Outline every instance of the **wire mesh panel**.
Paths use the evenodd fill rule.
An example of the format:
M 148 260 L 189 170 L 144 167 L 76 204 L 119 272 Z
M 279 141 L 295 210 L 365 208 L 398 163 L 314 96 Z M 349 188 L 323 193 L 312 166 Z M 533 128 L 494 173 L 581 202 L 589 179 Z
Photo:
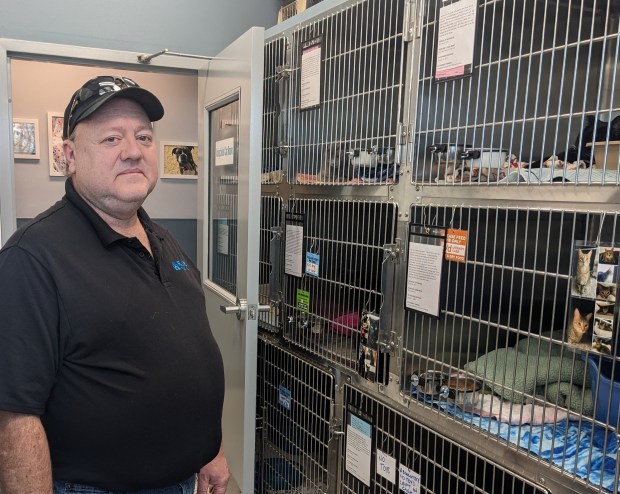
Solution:
M 334 396 L 334 381 L 332 375 L 272 342 L 259 338 L 259 353 L 262 366 L 258 373 L 259 379 L 258 383 L 260 403 L 259 415 L 262 419 L 262 440 L 257 443 L 257 455 L 255 492 L 265 493 L 288 492 L 301 492 L 311 494 L 327 493 L 328 486 L 327 467 L 331 420 Z
M 284 123 L 281 114 L 280 92 L 278 82 L 278 69 L 285 65 L 286 53 L 286 38 L 282 37 L 265 43 L 264 54 L 263 112 L 262 126 L 263 132 L 262 157 L 262 170 L 261 183 L 280 183 L 282 179 L 282 157 L 280 151 L 281 127 Z
M 259 304 L 272 306 L 269 312 L 261 312 L 259 316 L 259 327 L 272 331 L 278 331 L 280 327 L 280 306 L 277 300 L 273 300 L 280 295 L 272 292 L 278 289 L 277 286 L 272 286 L 270 282 L 275 276 L 278 281 L 281 277 L 281 264 L 272 265 L 271 246 L 275 235 L 279 235 L 283 206 L 283 201 L 281 197 L 261 196 L 261 205 L 260 243 L 259 256 Z
M 290 93 L 291 109 L 291 121 L 289 131 L 289 181 L 296 183 L 330 184 L 341 183 L 378 184 L 395 182 L 398 175 L 398 167 L 395 163 L 396 140 L 401 108 L 403 81 L 403 27 L 406 2 L 402 0 L 361 0 L 350 4 L 341 10 L 326 17 L 303 25 L 293 33 Z
M 618 24 L 620 5 L 618 1 L 548 0 L 465 0 L 457 1 L 429 0 L 425 5 L 422 30 L 412 178 L 414 182 L 460 184 L 523 183 L 536 184 L 565 182 L 617 184 L 620 140 L 620 84 L 618 60 L 620 52 Z M 458 47 L 470 43 L 468 64 L 453 62 L 453 73 L 444 70 L 455 50 L 450 47 L 451 25 L 455 15 L 468 16 L 475 26 L 465 38 L 458 38 Z
M 290 199 L 288 210 L 304 218 L 304 240 L 303 251 L 318 257 L 318 264 L 313 274 L 309 274 L 306 264 L 299 278 L 285 271 L 284 282 L 285 338 L 321 357 L 354 369 L 357 367 L 361 321 L 365 314 L 379 314 L 382 302 L 381 281 L 384 258 L 384 245 L 394 243 L 397 209 L 394 204 L 388 203 L 318 199 Z M 286 238 L 287 250 L 290 246 L 290 239 Z M 302 256 L 302 262 L 306 261 L 307 256 Z
M 620 221 L 617 213 L 552 209 L 423 205 L 411 208 L 412 222 L 446 227 L 466 238 L 466 254 L 462 260 L 444 260 L 441 283 L 442 310 L 439 319 L 414 311 L 407 311 L 403 339 L 404 392 L 420 404 L 480 432 L 486 436 L 513 446 L 536 461 L 550 463 L 578 481 L 602 492 L 618 490 L 617 423 L 620 404 L 620 363 L 618 347 L 618 313 L 616 301 Z
M 354 435 L 351 430 L 352 417 L 362 416 L 362 422 L 369 421 L 372 447 L 370 461 L 370 475 L 367 483 L 353 474 L 354 468 L 347 469 L 347 460 L 342 462 L 341 474 L 342 492 L 355 494 L 398 493 L 400 482 L 412 485 L 401 479 L 404 475 L 407 480 L 418 479 L 417 490 L 410 489 L 406 492 L 422 492 L 430 494 L 459 493 L 484 494 L 510 493 L 515 494 L 545 494 L 547 491 L 459 444 L 451 441 L 347 384 L 344 389 L 344 402 L 348 436 L 344 442 L 343 456 L 351 455 L 359 446 L 351 444 Z M 388 468 L 394 470 L 394 475 L 386 474 Z

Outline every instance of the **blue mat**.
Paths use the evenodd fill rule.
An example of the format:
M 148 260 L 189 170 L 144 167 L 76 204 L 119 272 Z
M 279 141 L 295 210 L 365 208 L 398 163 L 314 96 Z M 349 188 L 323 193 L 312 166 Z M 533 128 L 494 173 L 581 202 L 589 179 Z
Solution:
M 559 467 L 567 473 L 589 481 L 594 486 L 600 486 L 611 492 L 620 492 L 616 483 L 616 472 L 618 456 L 618 442 L 615 432 L 591 423 L 585 420 L 581 422 L 565 420 L 554 424 L 536 425 L 511 425 L 463 411 L 457 406 L 442 401 L 425 400 L 425 402 L 433 405 L 477 429 L 484 431 L 491 435 L 498 436 L 506 441 Z

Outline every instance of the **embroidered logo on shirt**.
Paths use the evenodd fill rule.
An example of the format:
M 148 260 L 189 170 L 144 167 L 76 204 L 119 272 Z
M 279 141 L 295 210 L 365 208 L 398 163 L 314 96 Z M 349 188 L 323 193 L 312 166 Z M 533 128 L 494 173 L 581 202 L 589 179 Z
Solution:
M 172 267 L 177 271 L 185 270 L 189 270 L 189 266 L 188 265 L 185 261 L 178 260 L 171 262 Z

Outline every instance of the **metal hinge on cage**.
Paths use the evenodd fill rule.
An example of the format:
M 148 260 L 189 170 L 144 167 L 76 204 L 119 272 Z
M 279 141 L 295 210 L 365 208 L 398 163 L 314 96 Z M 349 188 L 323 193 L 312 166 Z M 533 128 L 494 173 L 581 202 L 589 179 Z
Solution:
M 342 419 L 334 417 L 331 421 L 329 426 L 329 430 L 330 440 L 335 437 L 344 435 L 345 433 L 343 429 L 343 424 Z
M 276 67 L 276 76 L 275 80 L 277 85 L 278 103 L 277 134 L 277 139 L 276 146 L 280 155 L 283 157 L 287 156 L 289 147 L 287 142 L 288 122 L 287 116 L 288 106 L 288 88 L 291 74 L 293 70 L 289 65 L 284 65 Z
M 405 161 L 404 158 L 408 144 L 412 142 L 412 138 L 413 132 L 412 126 L 403 124 L 404 123 L 398 123 L 397 132 L 397 140 L 396 144 L 397 148 L 395 159 L 396 164 L 401 165 Z
M 409 0 L 407 4 L 407 8 L 404 22 L 403 39 L 405 42 L 409 42 L 416 38 L 421 38 L 421 33 L 423 20 L 424 4 L 424 0 Z
M 281 271 L 279 268 L 281 260 L 281 250 L 283 234 L 283 229 L 280 227 L 271 227 L 272 236 L 270 243 L 270 259 L 271 269 L 269 275 L 269 295 L 272 306 L 276 307 L 280 305 L 282 297 L 282 292 Z

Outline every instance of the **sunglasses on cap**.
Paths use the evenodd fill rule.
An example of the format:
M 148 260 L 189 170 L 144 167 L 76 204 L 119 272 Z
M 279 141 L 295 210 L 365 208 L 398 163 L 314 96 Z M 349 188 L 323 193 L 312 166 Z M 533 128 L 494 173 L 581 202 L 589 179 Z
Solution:
M 67 139 L 73 132 L 77 123 L 89 116 L 109 100 L 118 95 L 132 99 L 141 105 L 151 120 L 155 121 L 162 118 L 164 111 L 160 102 L 153 94 L 142 88 L 134 81 L 128 77 L 116 76 L 99 76 L 85 83 L 79 90 L 75 92 L 64 113 L 63 138 Z

